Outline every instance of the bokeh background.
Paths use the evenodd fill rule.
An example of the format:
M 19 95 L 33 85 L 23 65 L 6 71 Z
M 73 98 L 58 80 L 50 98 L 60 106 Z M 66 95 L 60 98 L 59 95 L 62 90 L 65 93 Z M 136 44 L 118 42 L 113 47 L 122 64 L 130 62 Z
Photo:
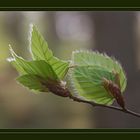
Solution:
M 35 94 L 15 82 L 15 78 L 19 75 L 16 71 L 6 60 L 10 55 L 8 45 L 11 44 L 11 45 L 17 53 L 25 58 L 30 58 L 29 49 L 28 36 L 29 24 L 32 23 L 36 25 L 45 38 L 56 56 L 65 60 L 69 60 L 71 56 L 72 51 L 78 49 L 90 49 L 97 50 L 101 52 L 106 52 L 108 55 L 113 56 L 121 62 L 126 72 L 128 80 L 128 85 L 124 95 L 128 108 L 132 109 L 133 111 L 140 112 L 140 40 L 140 12 L 102 11 L 87 12 L 83 11 L 53 11 L 41 12 L 34 11 L 30 12 L 14 11 L 1 11 L 0 14 L 0 128 L 140 128 L 140 119 L 117 111 L 101 108 L 92 108 L 91 106 L 80 103 L 73 102 L 73 101 L 66 98 L 58 97 L 52 94 L 46 93 Z

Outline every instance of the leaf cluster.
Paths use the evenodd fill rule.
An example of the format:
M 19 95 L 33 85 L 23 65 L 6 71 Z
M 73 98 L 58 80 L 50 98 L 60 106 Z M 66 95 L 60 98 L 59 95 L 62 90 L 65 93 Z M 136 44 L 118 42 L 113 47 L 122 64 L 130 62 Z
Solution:
M 41 34 L 35 26 L 31 24 L 30 31 L 29 41 L 30 47 L 30 52 L 33 60 L 26 60 L 19 56 L 14 52 L 12 48 L 9 49 L 13 58 L 9 60 L 19 73 L 20 76 L 17 79 L 18 82 L 32 90 L 36 92 L 47 92 L 49 91 L 61 96 L 65 97 L 69 96 L 71 91 L 74 96 L 88 101 L 92 101 L 99 104 L 111 105 L 116 98 L 116 100 L 121 97 L 126 87 L 127 80 L 126 79 L 125 73 L 120 63 L 113 58 L 101 53 L 92 51 L 73 51 L 72 56 L 71 65 L 68 61 L 64 61 L 54 56 L 52 52 L 48 47 L 47 43 Z M 69 78 L 72 88 L 71 90 L 66 87 L 66 81 L 64 81 L 65 77 L 68 73 Z

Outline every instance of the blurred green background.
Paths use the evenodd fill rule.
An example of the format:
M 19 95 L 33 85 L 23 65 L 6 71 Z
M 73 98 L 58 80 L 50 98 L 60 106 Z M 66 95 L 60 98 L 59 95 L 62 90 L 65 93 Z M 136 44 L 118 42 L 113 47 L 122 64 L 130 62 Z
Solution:
M 125 95 L 125 99 L 129 108 L 140 113 L 140 71 L 139 73 L 140 64 L 140 12 L 110 12 L 112 11 L 101 12 L 69 11 L 47 11 L 42 12 L 32 11 L 28 12 L 16 11 L 1 12 L 0 13 L 0 128 L 140 128 L 140 119 L 134 117 L 121 112 L 100 108 L 96 108 L 94 109 L 88 105 L 74 102 L 66 98 L 58 97 L 49 93 L 45 93 L 35 94 L 15 82 L 15 78 L 19 75 L 16 71 L 6 60 L 10 56 L 8 44 L 10 44 L 16 52 L 18 54 L 25 58 L 30 59 L 28 37 L 29 24 L 31 23 L 35 24 L 46 40 L 56 56 L 65 60 L 69 60 L 73 50 L 86 49 L 97 50 L 101 52 L 105 52 L 111 56 L 113 56 L 121 62 L 126 72 L 128 79 L 128 86 Z

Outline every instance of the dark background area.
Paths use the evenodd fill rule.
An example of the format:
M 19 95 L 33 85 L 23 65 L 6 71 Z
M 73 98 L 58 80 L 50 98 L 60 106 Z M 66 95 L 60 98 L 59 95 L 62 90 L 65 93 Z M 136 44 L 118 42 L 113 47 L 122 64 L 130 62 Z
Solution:
M 28 34 L 29 24 L 32 23 L 36 25 L 47 41 L 50 49 L 52 49 L 56 56 L 65 60 L 69 60 L 73 50 L 86 49 L 90 49 L 97 50 L 101 52 L 105 52 L 109 55 L 114 57 L 121 62 L 126 72 L 128 80 L 128 84 L 124 95 L 128 108 L 140 113 L 140 85 L 140 56 L 139 58 L 140 50 L 140 44 L 139 40 L 140 36 L 140 13 L 136 12 L 106 11 L 99 12 L 69 11 L 31 12 L 1 12 L 0 13 L 0 128 L 140 128 L 140 119 L 124 113 L 102 108 L 92 108 L 91 106 L 80 103 L 77 103 L 65 98 L 58 97 L 49 93 L 43 93 L 35 94 L 15 82 L 15 78 L 19 75 L 16 71 L 6 60 L 10 55 L 8 45 L 11 44 L 11 45 L 17 53 L 27 59 L 30 59 L 28 39 Z

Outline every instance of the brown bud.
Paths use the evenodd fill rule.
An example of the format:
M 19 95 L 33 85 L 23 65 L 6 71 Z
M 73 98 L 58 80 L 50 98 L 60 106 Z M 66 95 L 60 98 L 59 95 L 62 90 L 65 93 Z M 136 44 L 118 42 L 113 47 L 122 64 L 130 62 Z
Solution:
M 112 95 L 116 100 L 119 105 L 124 109 L 125 109 L 125 104 L 124 99 L 121 93 L 121 91 L 118 85 L 111 81 L 106 79 L 105 77 L 103 80 L 103 85 L 105 89 L 106 89 L 108 93 Z
M 66 97 L 68 97 L 70 94 L 69 90 L 65 87 L 59 82 L 58 83 L 54 82 L 53 82 L 49 80 L 47 83 L 47 86 L 49 90 L 50 91 L 55 94 L 59 96 Z
M 57 81 L 50 79 L 45 80 L 44 78 L 38 76 L 38 78 L 42 85 L 44 93 L 46 90 L 46 89 L 55 94 L 59 96 L 66 97 L 68 97 L 70 94 L 69 90 L 66 88 L 66 83 L 63 81 L 59 81 L 55 80 Z

